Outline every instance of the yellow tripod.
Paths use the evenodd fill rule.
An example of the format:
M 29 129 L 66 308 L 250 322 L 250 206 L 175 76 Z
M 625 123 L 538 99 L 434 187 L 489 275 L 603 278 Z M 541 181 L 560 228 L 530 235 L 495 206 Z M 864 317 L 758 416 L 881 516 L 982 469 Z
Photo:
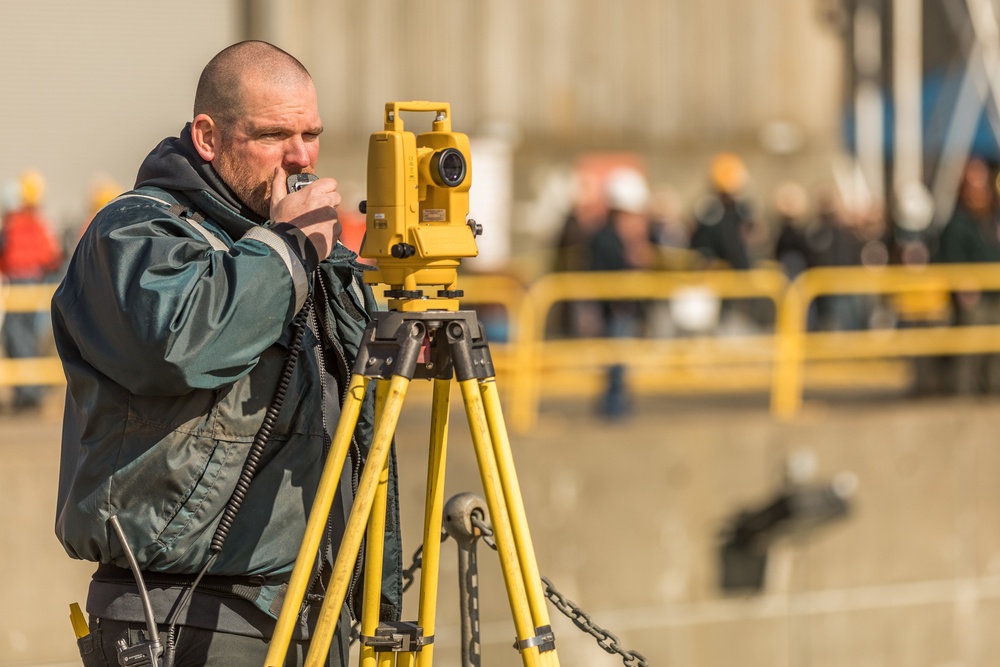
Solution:
M 322 538 L 368 383 L 376 379 L 376 417 L 373 441 L 361 478 L 305 663 L 307 667 L 324 665 L 367 526 L 368 533 L 362 617 L 360 621 L 362 667 L 410 666 L 431 667 L 433 654 L 451 382 L 454 375 L 461 390 L 514 623 L 518 649 L 525 667 L 558 667 L 559 663 L 500 405 L 488 343 L 474 311 L 401 312 L 396 310 L 376 313 L 365 334 L 291 579 L 264 667 L 282 667 Z M 432 412 L 423 537 L 423 559 L 417 623 L 379 623 L 379 609 L 390 446 L 409 383 L 414 377 L 433 380 Z

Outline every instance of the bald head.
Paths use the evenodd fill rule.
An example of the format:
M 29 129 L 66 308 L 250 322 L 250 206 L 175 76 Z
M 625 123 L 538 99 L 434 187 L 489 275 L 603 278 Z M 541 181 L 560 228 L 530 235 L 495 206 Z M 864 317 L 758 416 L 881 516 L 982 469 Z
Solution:
M 298 60 L 286 52 L 266 42 L 251 40 L 238 43 L 228 47 L 216 55 L 204 68 L 197 87 L 194 105 L 194 116 L 205 113 L 219 123 L 227 126 L 244 115 L 246 106 L 245 87 L 265 83 L 283 85 L 293 85 L 312 80 L 309 73 Z

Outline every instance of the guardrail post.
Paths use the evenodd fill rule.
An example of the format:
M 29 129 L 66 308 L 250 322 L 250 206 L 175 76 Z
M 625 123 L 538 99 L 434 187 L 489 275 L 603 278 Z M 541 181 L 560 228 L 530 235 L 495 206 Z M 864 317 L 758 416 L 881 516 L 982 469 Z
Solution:
M 775 343 L 776 347 L 771 400 L 771 411 L 773 416 L 781 420 L 789 420 L 795 416 L 801 408 L 804 379 L 806 310 L 809 303 L 805 286 L 808 282 L 808 271 L 805 271 L 790 285 L 785 294 L 785 298 L 780 302 L 776 320 Z
M 537 424 L 538 414 L 540 358 L 538 352 L 542 349 L 545 330 L 546 305 L 539 306 L 538 292 L 545 289 L 550 276 L 543 276 L 527 288 L 519 307 L 515 331 L 510 393 L 511 405 L 509 421 L 511 431 L 520 434 L 528 432 Z

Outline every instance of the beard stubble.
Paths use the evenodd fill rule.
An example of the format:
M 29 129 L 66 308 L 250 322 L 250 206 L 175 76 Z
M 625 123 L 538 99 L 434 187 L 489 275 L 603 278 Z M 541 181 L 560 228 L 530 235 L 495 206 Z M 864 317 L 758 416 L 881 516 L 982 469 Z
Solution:
M 271 186 L 270 173 L 266 177 L 255 172 L 254 168 L 245 162 L 233 157 L 233 152 L 224 142 L 220 149 L 216 169 L 222 179 L 233 191 L 242 202 L 255 213 L 266 219 L 270 217 L 270 190 Z

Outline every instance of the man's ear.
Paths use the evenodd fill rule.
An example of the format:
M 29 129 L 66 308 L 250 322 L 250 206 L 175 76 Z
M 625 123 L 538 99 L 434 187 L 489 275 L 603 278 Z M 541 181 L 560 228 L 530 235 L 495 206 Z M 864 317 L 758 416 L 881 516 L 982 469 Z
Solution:
M 214 120 L 208 114 L 199 114 L 193 119 L 191 133 L 193 142 L 195 149 L 202 158 L 208 162 L 212 162 L 217 154 L 219 137 Z

